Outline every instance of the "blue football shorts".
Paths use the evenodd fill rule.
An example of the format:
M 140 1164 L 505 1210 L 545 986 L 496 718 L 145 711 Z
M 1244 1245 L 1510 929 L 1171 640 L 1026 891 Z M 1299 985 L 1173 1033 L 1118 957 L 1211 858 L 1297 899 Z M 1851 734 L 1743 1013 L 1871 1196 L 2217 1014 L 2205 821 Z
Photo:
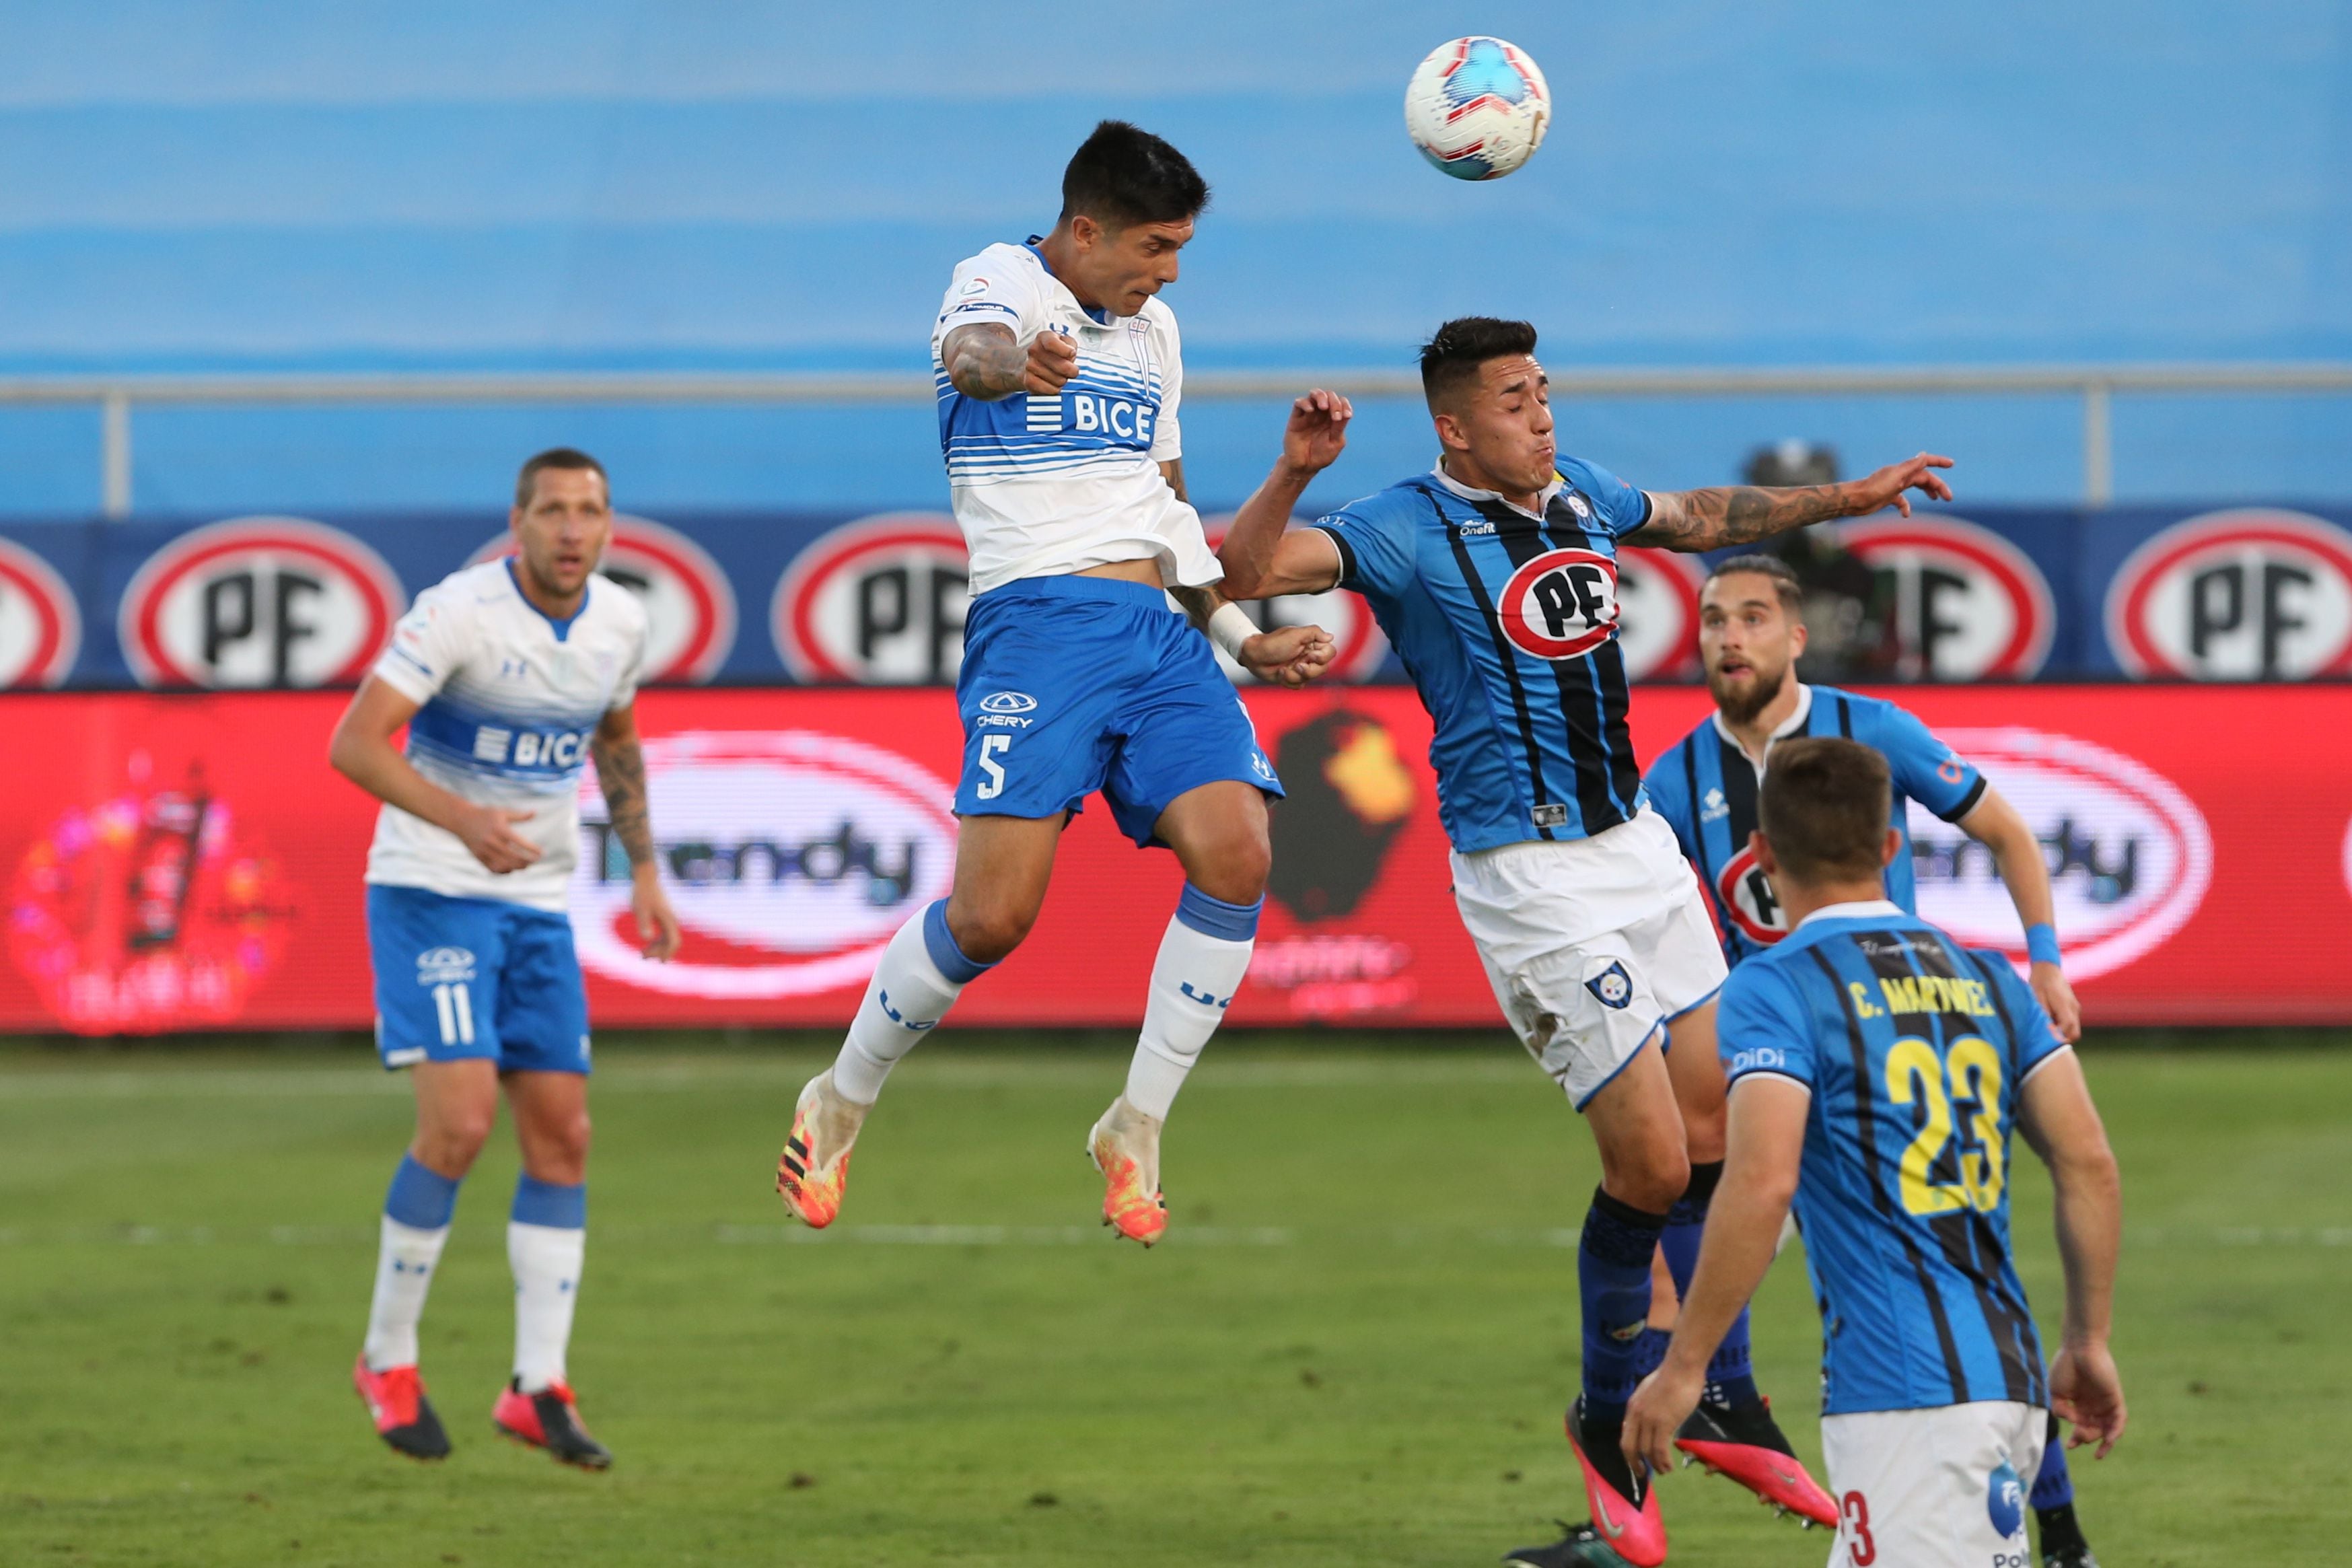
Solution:
M 1154 843 L 1155 825 L 1171 801 L 1202 784 L 1233 779 L 1278 799 L 1284 793 L 1244 707 L 1206 640 L 1155 586 L 1115 579 L 1064 575 L 1018 580 L 976 598 L 968 616 L 957 695 L 966 739 L 956 813 L 1037 818 L 1082 810 L 1086 795 L 1100 789 L 1120 830 L 1140 846 Z
M 500 900 L 445 896 L 417 888 L 369 884 L 366 898 L 380 1058 L 388 1070 L 426 1060 L 490 1059 L 503 1071 L 590 1072 L 591 1046 L 584 986 L 567 916 Z

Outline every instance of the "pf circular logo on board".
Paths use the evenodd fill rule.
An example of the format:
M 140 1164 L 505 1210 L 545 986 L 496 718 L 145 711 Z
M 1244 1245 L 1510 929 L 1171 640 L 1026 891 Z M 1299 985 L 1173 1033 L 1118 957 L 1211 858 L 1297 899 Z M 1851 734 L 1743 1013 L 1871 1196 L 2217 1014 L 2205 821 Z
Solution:
M 650 789 L 661 805 L 655 825 L 667 887 L 688 940 L 674 962 L 658 963 L 642 956 L 629 909 L 633 878 L 591 771 L 582 779 L 582 847 L 569 894 L 579 957 L 590 971 L 642 990 L 715 1000 L 799 997 L 865 984 L 887 942 L 911 913 L 948 892 L 957 841 L 951 784 L 903 756 L 847 737 L 815 731 L 685 732 L 644 742 Z
M 771 607 L 771 627 L 778 652 L 796 681 L 917 685 L 952 684 L 961 668 L 964 620 L 969 600 L 969 557 L 961 531 L 950 515 L 935 512 L 898 512 L 860 519 L 832 530 L 795 557 L 777 585 Z
M 2107 592 L 2105 618 L 2109 647 L 2119 666 L 2133 677 L 2231 680 L 2276 680 L 2352 675 L 2352 532 L 2309 514 L 2277 509 L 2236 509 L 2201 514 L 2168 527 L 2145 542 L 2124 561 Z
M 2067 973 L 2078 982 L 2113 972 L 2160 945 L 2192 917 L 2210 884 L 2213 856 L 2210 830 L 2200 810 L 2178 786 L 2135 758 L 2074 737 L 2019 728 L 1940 731 L 1955 752 L 1969 758 L 2024 818 L 2050 858 L 2052 888 Z M 1990 857 L 1915 800 L 1907 808 L 1919 913 L 1969 945 L 2000 949 L 2022 969 L 2027 957 L 2015 908 Z
M 2056 620 L 2049 583 L 2032 559 L 2000 535 L 1962 518 L 1927 513 L 1919 517 L 1848 523 L 1839 530 L 1838 541 L 1872 569 L 1891 573 L 1895 580 L 1896 626 L 1904 679 L 1946 681 L 2031 678 L 2047 660 Z
M 0 539 L 0 687 L 57 687 L 64 682 L 79 654 L 81 626 L 79 608 L 69 585 L 42 557 L 10 541 Z
M 1512 646 L 1544 659 L 1575 658 L 1598 647 L 1617 630 L 1617 562 L 1589 550 L 1548 550 L 1517 570 L 1495 597 L 1495 613 Z
M 1759 944 L 1771 945 L 1788 935 L 1785 911 L 1774 889 L 1759 865 L 1752 847 L 1743 846 L 1722 868 L 1716 886 L 1720 908 L 1742 934 Z
M 375 551 L 349 533 L 312 521 L 258 515 L 205 525 L 170 541 L 140 566 L 125 590 L 117 616 L 121 645 L 134 677 L 142 686 L 225 688 L 310 687 L 354 682 L 365 674 L 406 603 L 398 579 Z
M 1375 677 L 1389 655 L 1390 646 L 1364 598 L 1336 587 L 1324 593 L 1279 595 L 1262 600 L 1243 602 L 1240 606 L 1263 631 L 1306 625 L 1318 626 L 1332 636 L 1335 647 L 1334 659 L 1318 680 L 1359 683 Z M 1221 547 L 1233 521 L 1232 513 L 1203 519 L 1204 531 L 1212 552 Z M 1238 663 L 1219 648 L 1216 660 L 1231 680 L 1255 683 Z
M 628 514 L 614 514 L 611 539 L 597 569 L 600 574 L 635 592 L 648 611 L 644 681 L 705 684 L 716 676 L 732 650 L 738 631 L 738 605 L 729 577 L 713 558 L 685 533 L 650 520 Z M 515 545 L 510 532 L 502 532 L 478 548 L 468 565 L 512 554 Z
M 1633 548 L 1621 550 L 1617 559 L 1617 596 L 1620 608 L 1620 642 L 1629 680 L 1682 679 L 1696 673 L 1698 659 L 1697 633 L 1702 572 L 1690 555 L 1661 550 Z

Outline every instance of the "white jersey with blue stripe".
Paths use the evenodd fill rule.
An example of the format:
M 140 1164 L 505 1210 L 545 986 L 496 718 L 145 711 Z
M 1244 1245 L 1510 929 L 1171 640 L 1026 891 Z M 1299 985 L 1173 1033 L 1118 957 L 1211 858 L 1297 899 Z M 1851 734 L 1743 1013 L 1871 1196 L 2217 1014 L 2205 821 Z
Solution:
M 416 597 L 373 669 L 374 677 L 421 704 L 409 727 L 405 755 L 424 777 L 470 802 L 533 813 L 512 829 L 542 851 L 530 867 L 501 875 L 484 868 L 456 836 L 386 803 L 380 812 L 364 879 L 370 883 L 417 888 L 446 896 L 494 899 L 562 913 L 579 848 L 578 792 L 592 738 L 605 713 L 633 704 L 646 646 L 646 614 L 640 599 L 603 575 L 591 574 L 585 600 L 569 620 L 554 620 L 524 597 L 509 560 L 462 569 Z
M 976 595 L 1021 578 L 1065 574 L 1118 561 L 1157 558 L 1166 585 L 1206 586 L 1223 577 L 1194 510 L 1172 492 L 1158 465 L 1180 458 L 1181 347 L 1173 311 L 1155 297 L 1131 318 L 1089 310 L 1047 269 L 1034 242 L 993 245 L 956 268 L 931 337 L 940 428 L 953 510 L 971 552 L 971 590 Z M 1068 336 L 1078 353 L 1077 372 L 1056 396 L 1020 394 L 992 401 L 967 397 L 950 384 L 941 355 L 946 336 L 959 328 L 980 323 L 1007 326 L 1024 349 L 1042 331 Z

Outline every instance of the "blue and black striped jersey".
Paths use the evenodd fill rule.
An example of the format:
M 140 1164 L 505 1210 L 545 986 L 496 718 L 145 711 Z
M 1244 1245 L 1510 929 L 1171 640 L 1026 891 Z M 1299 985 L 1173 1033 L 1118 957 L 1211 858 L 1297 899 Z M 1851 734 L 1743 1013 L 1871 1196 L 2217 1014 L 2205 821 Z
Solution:
M 1650 801 L 1671 826 L 1714 903 L 1727 962 L 1734 966 L 1783 939 L 1788 928 L 1780 903 L 1748 847 L 1757 825 L 1760 771 L 1715 715 L 1651 763 L 1644 780 Z M 1822 686 L 1801 687 L 1798 709 L 1772 739 L 1795 735 L 1836 736 L 1855 740 L 1880 752 L 1889 763 L 1893 789 L 1891 825 L 1903 834 L 1903 849 L 1886 869 L 1887 895 L 1906 911 L 1916 911 L 1906 803 L 1915 798 L 1938 817 L 1956 824 L 1980 802 L 1987 785 L 1979 772 L 1934 735 L 1916 716 L 1894 703 Z
M 1467 852 L 1523 841 L 1587 838 L 1630 819 L 1643 805 L 1642 782 L 1627 731 L 1629 691 L 1617 629 L 1616 542 L 1648 520 L 1648 497 L 1605 470 L 1566 458 L 1537 516 L 1433 471 L 1345 506 L 1316 522 L 1339 546 L 1342 585 L 1365 596 L 1436 721 L 1430 758 L 1438 774 L 1441 817 L 1454 847 Z
M 2034 1325 L 2011 1261 L 2008 1190 L 2020 1093 L 2031 1075 L 2063 1049 L 2040 1004 L 2000 954 L 1964 949 L 1937 929 L 1882 900 L 1819 910 L 1780 943 L 1737 968 L 1721 994 L 1719 1045 L 1731 1082 L 1767 1074 L 1802 1083 L 1811 1094 L 1796 1208 L 1824 1328 L 1824 1414 L 1928 1407 L 1990 1399 L 2047 1405 L 2047 1377 Z

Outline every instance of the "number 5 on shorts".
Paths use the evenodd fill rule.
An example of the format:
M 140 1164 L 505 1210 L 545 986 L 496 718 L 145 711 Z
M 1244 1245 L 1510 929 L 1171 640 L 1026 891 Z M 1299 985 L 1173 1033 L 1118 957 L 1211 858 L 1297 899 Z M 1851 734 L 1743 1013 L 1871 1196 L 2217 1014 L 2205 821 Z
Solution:
M 976 798 L 985 800 L 996 798 L 1003 794 L 1005 781 L 1004 766 L 995 760 L 995 754 L 1008 751 L 1013 737 L 1001 733 L 983 735 L 977 763 L 987 777 L 975 790 Z

